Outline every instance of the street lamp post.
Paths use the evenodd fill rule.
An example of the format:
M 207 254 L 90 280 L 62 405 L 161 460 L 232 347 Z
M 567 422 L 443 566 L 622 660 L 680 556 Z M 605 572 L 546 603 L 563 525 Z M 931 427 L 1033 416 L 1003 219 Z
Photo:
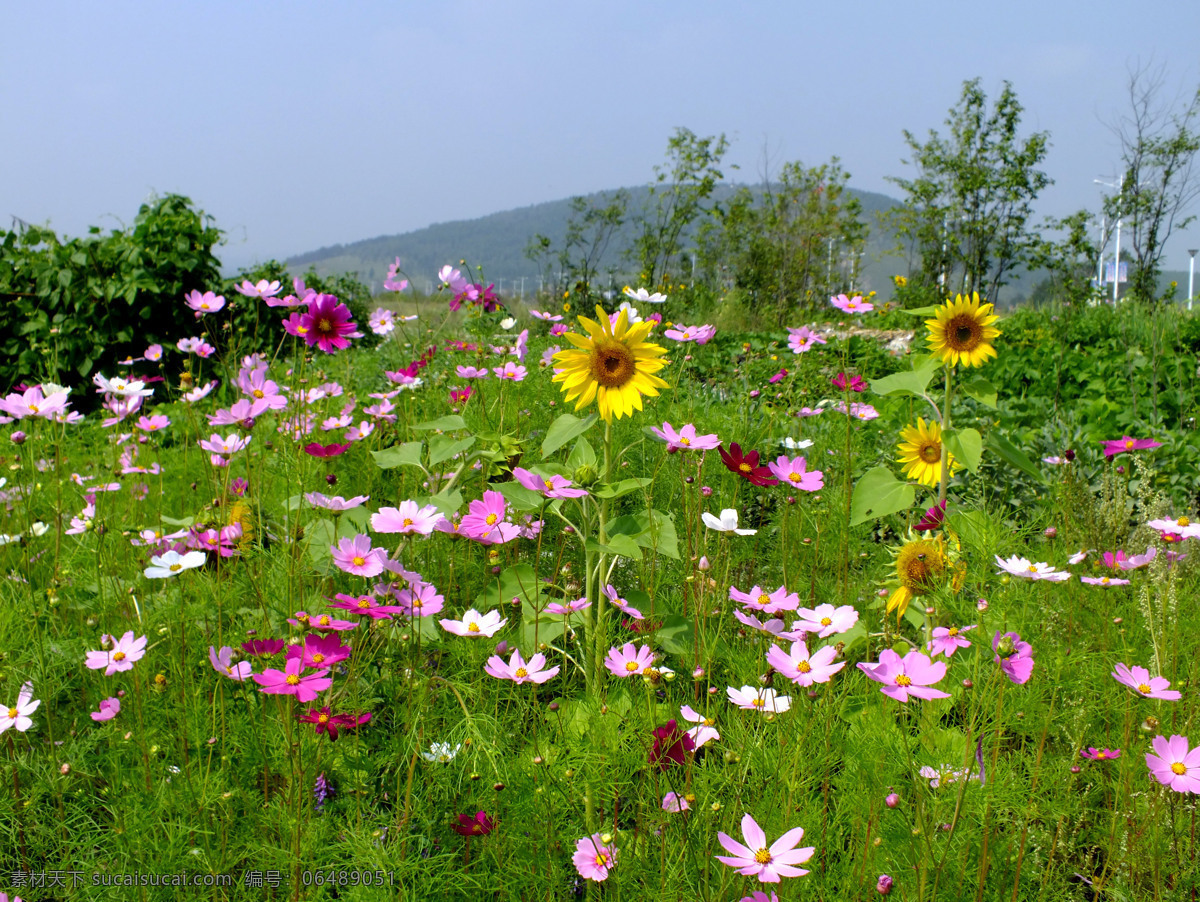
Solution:
M 1117 303 L 1119 289 L 1120 245 L 1121 239 L 1122 217 L 1118 215 L 1116 227 L 1116 240 L 1114 258 L 1113 301 L 1114 307 Z M 1117 185 L 1100 179 L 1093 179 L 1094 183 L 1118 189 L 1118 213 L 1120 213 L 1120 201 L 1123 194 L 1124 174 L 1122 174 Z
M 1195 262 L 1195 257 L 1199 249 L 1189 249 L 1189 272 L 1188 295 L 1188 309 L 1190 312 L 1193 308 L 1194 282 Z

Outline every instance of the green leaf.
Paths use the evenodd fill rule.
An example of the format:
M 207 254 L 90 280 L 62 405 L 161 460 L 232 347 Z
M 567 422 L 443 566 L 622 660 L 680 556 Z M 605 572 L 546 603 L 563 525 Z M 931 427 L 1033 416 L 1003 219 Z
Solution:
M 421 496 L 415 499 L 419 506 L 433 505 L 444 515 L 448 517 L 460 509 L 463 503 L 463 496 L 457 489 L 445 490 L 431 496 Z
M 526 563 L 504 568 L 499 576 L 489 581 L 488 586 L 476 597 L 476 608 L 482 611 L 495 606 L 507 608 L 515 598 L 536 606 L 540 595 L 540 586 L 532 566 Z
M 880 466 L 872 469 L 865 473 L 855 486 L 852 497 L 850 526 L 855 526 L 870 520 L 908 509 L 913 505 L 915 498 L 915 490 L 913 486 L 900 482 L 888 468 Z
M 466 430 L 467 428 L 465 421 L 460 415 L 448 415 L 437 419 L 417 424 L 412 427 L 415 431 L 425 431 L 438 430 L 443 431 Z
M 522 512 L 539 511 L 546 499 L 539 493 L 525 487 L 514 481 L 490 484 L 491 489 L 499 491 L 513 507 Z
M 972 428 L 946 430 L 941 434 L 949 452 L 972 473 L 978 472 L 982 451 L 982 438 L 979 432 Z
M 671 515 L 655 510 L 650 510 L 618 517 L 607 526 L 610 539 L 617 535 L 628 536 L 642 547 L 674 559 L 679 560 L 677 532 Z
M 993 409 L 997 407 L 997 389 L 989 380 L 977 378 L 968 382 L 962 383 L 960 387 L 964 394 Z
M 542 444 L 542 458 L 546 458 L 576 438 L 581 436 L 595 424 L 599 418 L 595 412 L 586 418 L 580 419 L 569 413 L 563 413 L 551 425 Z
M 448 436 L 440 435 L 431 437 L 429 441 L 429 462 L 432 466 L 452 458 L 471 447 L 476 440 L 472 435 L 461 439 L 455 439 Z
M 383 469 L 390 469 L 399 466 L 414 466 L 423 469 L 421 461 L 423 442 L 418 441 L 404 443 L 400 445 L 376 451 L 371 452 L 378 466 Z
M 899 372 L 882 378 L 871 380 L 870 386 L 873 392 L 881 395 L 904 394 L 920 396 L 924 394 L 931 380 L 941 366 L 941 362 L 931 357 L 923 357 L 914 362 L 915 366 L 913 370 Z
M 897 312 L 916 317 L 932 317 L 936 315 L 937 306 L 924 306 L 926 307 L 903 309 Z
M 986 447 L 1010 465 L 1030 476 L 1040 483 L 1045 483 L 1045 478 L 1037 466 L 1015 445 L 999 432 L 992 431 L 988 434 Z
M 615 499 L 639 490 L 652 482 L 651 478 L 641 477 L 643 478 L 629 478 L 613 484 L 599 484 L 591 489 L 593 496 L 605 499 Z
M 692 650 L 695 643 L 695 629 L 692 621 L 679 615 L 669 615 L 664 620 L 663 624 L 657 631 L 656 637 L 664 650 L 670 654 L 679 655 L 688 655 Z M 645 613 L 647 609 L 640 609 Z
M 584 436 L 579 436 L 566 462 L 566 467 L 568 471 L 567 477 L 581 466 L 597 468 L 597 456 L 591 445 Z
M 642 560 L 641 547 L 634 539 L 626 535 L 610 536 L 608 544 L 602 544 L 592 539 L 587 539 L 584 546 L 590 551 L 627 557 L 636 560 Z

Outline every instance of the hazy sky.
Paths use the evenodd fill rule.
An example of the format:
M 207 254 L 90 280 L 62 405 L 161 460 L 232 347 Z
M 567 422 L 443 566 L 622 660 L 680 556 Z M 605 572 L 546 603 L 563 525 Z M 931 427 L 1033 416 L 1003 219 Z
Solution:
M 1180 0 L 1142 4 L 1045 0 L 970 5 L 959 0 L 719 3 L 702 0 L 557 2 L 463 0 L 321 3 L 190 2 L 4 3 L 0 23 L 0 228 L 11 214 L 71 234 L 130 221 L 150 192 L 188 194 L 229 234 L 221 259 L 236 265 L 598 190 L 647 183 L 677 125 L 704 135 L 727 133 L 739 181 L 760 180 L 765 148 L 772 167 L 796 159 L 810 166 L 839 155 L 854 187 L 898 195 L 885 176 L 906 174 L 902 130 L 940 129 L 966 78 L 980 77 L 990 98 L 1009 80 L 1025 108 L 1024 129 L 1052 133 L 1045 169 L 1057 183 L 1044 193 L 1040 211 L 1056 215 L 1099 205 L 1101 190 L 1091 179 L 1118 171 L 1117 145 L 1105 123 L 1127 107 L 1127 69 L 1139 61 L 1166 64 L 1170 94 L 1200 85 L 1200 1 Z M 1198 224 L 1173 244 L 1167 268 L 1186 268 L 1185 247 L 1200 243 Z

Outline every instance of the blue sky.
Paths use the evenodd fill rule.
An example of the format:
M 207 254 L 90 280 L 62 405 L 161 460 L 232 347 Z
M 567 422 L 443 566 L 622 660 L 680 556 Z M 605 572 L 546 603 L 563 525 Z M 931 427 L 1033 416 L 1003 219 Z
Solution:
M 730 175 L 752 183 L 787 160 L 815 165 L 837 155 L 857 188 L 898 195 L 884 177 L 906 175 L 903 129 L 921 136 L 942 125 L 966 78 L 980 77 L 990 98 L 1009 80 L 1025 108 L 1024 130 L 1049 130 L 1051 148 L 1044 167 L 1057 183 L 1044 193 L 1039 211 L 1056 215 L 1100 204 L 1093 178 L 1117 172 L 1118 146 L 1106 124 L 1127 107 L 1127 69 L 1139 62 L 1165 65 L 1169 91 L 1193 91 L 1200 81 L 1200 3 L 1189 0 L 1145 4 L 1140 13 L 1123 3 L 1015 0 L 1006 4 L 918 3 L 685 2 L 523 2 L 452 0 L 434 3 L 58 2 L 8 4 L 0 16 L 1 222 L 12 215 L 71 234 L 130 221 L 149 193 L 181 192 L 193 198 L 229 235 L 221 257 L 231 266 L 603 189 L 648 183 L 676 126 L 731 138 Z M 1200 224 L 1173 243 L 1168 268 L 1186 268 L 1185 247 L 1200 243 Z

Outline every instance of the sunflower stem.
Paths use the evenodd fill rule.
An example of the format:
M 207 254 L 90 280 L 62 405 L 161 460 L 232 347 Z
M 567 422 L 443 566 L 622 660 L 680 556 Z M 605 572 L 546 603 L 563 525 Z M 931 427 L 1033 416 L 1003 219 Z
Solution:
M 944 401 L 941 413 L 941 462 L 938 505 L 946 503 L 949 474 L 949 454 L 945 439 L 947 430 L 951 429 L 951 415 L 950 410 L 952 391 L 952 384 L 953 367 L 948 365 L 944 368 L 945 376 L 945 392 Z

